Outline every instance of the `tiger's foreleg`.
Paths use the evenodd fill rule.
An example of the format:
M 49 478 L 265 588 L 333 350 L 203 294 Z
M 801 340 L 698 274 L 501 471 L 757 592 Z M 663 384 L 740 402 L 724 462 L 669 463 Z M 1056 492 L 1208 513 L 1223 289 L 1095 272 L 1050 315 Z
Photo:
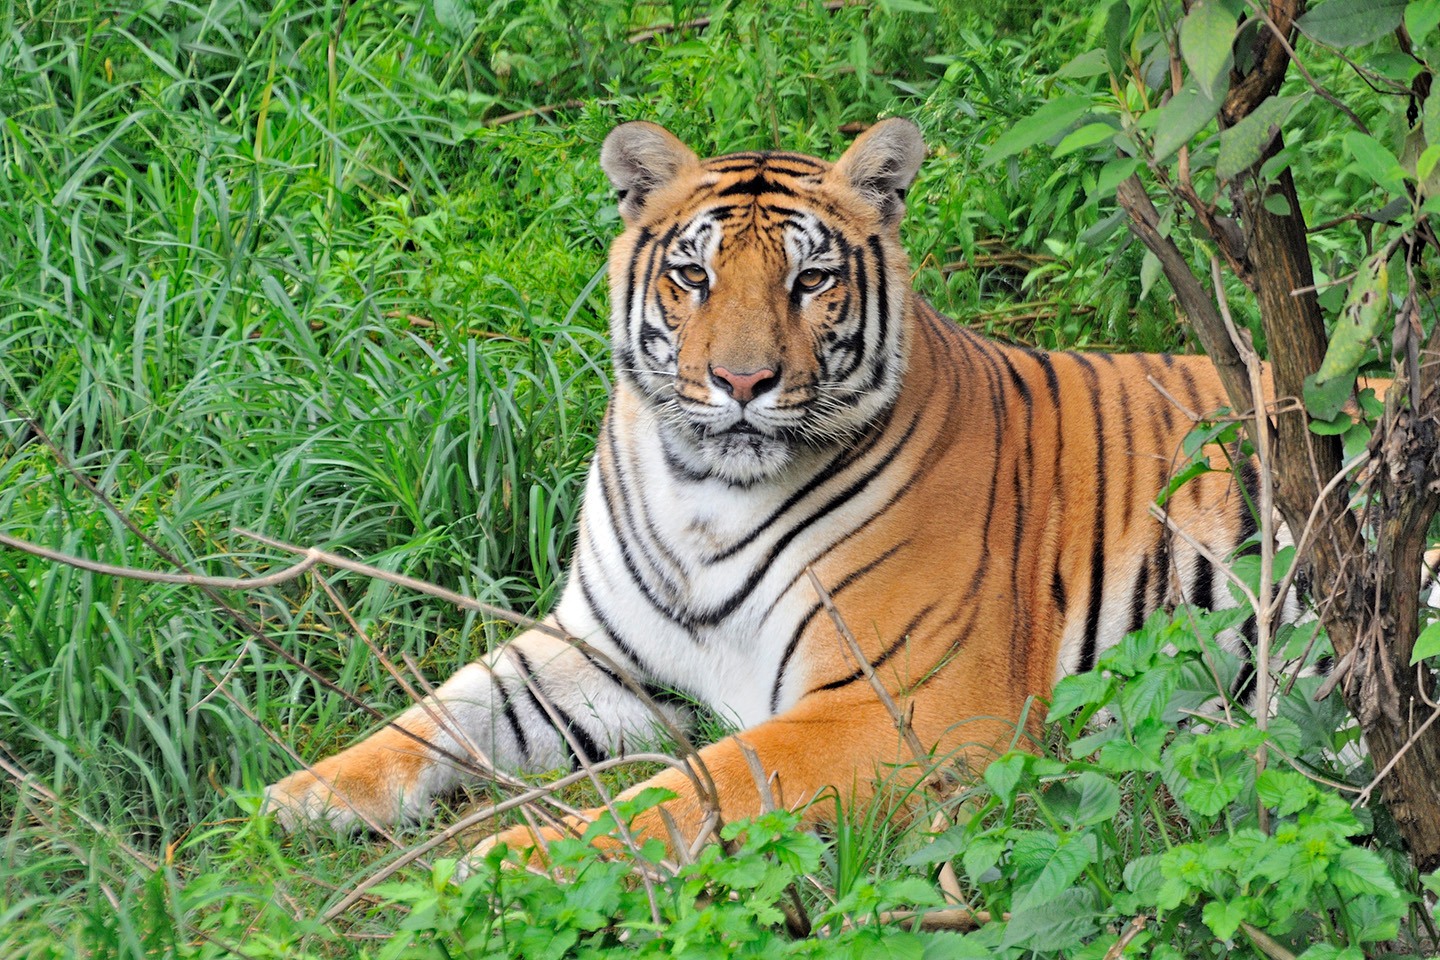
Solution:
M 654 786 L 676 793 L 676 798 L 661 805 L 677 825 L 684 841 L 692 842 L 717 812 L 723 823 L 753 817 L 765 811 L 766 793 L 780 807 L 803 811 L 806 824 L 833 820 L 836 807 L 823 796 L 831 791 L 848 807 L 874 796 L 877 782 L 892 785 L 901 793 L 945 759 L 943 747 L 918 760 L 902 738 L 889 711 L 867 692 L 847 697 L 819 695 L 804 699 L 787 713 L 700 749 L 699 755 L 714 789 L 714 799 L 704 797 L 684 771 L 672 768 L 622 793 L 622 800 Z M 521 825 L 498 834 L 479 844 L 471 858 L 482 857 L 500 841 L 515 850 L 541 847 L 560 835 L 546 827 L 540 835 Z M 658 838 L 670 845 L 673 838 L 657 807 L 638 815 L 633 825 L 635 838 Z M 996 722 L 994 731 L 967 727 L 967 741 L 976 742 L 992 734 L 996 743 L 1013 734 L 1014 726 Z M 938 724 L 916 726 L 918 737 L 928 747 L 945 742 L 949 731 Z M 762 773 L 764 794 L 745 752 L 746 746 L 756 754 Z M 583 833 L 586 823 L 567 824 L 575 836 Z M 615 840 L 600 839 L 597 846 L 615 847 Z M 587 811 L 586 818 L 598 817 L 600 810 Z
M 577 748 L 592 762 L 641 746 L 653 736 L 657 717 L 614 673 L 570 644 L 540 630 L 528 631 L 479 661 L 466 665 L 431 695 L 358 744 L 274 783 L 265 792 L 265 805 L 287 830 L 307 821 L 324 820 L 339 828 L 384 825 L 424 813 L 434 798 L 475 777 L 488 764 L 499 770 L 534 772 L 578 765 Z M 569 737 L 562 737 L 555 720 L 568 729 Z

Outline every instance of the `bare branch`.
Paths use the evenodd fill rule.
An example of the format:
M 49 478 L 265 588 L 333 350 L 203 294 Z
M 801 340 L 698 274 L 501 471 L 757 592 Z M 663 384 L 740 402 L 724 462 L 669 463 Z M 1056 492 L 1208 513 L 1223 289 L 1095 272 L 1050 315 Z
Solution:
M 833 622 L 849 653 L 894 721 L 897 730 L 901 733 L 913 755 L 919 769 L 924 772 L 931 764 L 929 751 L 924 748 L 881 681 L 836 607 L 829 593 L 822 584 L 812 567 L 807 566 L 806 572 L 823 606 Z
M 1127 213 L 1130 229 L 1157 258 L 1184 312 L 1197 330 L 1219 373 L 1233 407 L 1239 412 L 1248 412 L 1255 407 L 1244 365 L 1229 338 L 1221 315 L 1174 242 L 1159 231 L 1159 215 L 1138 177 L 1133 174 L 1117 187 L 1117 201 Z
M 193 574 L 168 573 L 106 564 L 54 550 L 0 533 L 0 544 L 50 561 L 108 576 L 150 582 L 205 587 L 220 590 L 246 590 L 275 586 L 299 578 L 319 563 L 320 558 L 308 550 L 303 560 L 276 573 L 255 577 L 216 577 Z

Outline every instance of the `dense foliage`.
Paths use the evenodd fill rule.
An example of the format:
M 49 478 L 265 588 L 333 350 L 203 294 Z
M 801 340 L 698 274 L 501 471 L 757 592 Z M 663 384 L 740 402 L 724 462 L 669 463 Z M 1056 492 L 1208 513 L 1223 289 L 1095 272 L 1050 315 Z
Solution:
M 528 613 L 553 601 L 606 388 L 604 256 L 619 221 L 596 162 L 599 142 L 617 120 L 653 118 L 705 153 L 778 146 L 837 156 L 855 125 L 895 112 L 917 118 L 934 150 L 911 194 L 905 235 L 919 288 L 944 311 L 993 335 L 1048 348 L 1193 349 L 1151 257 L 1129 239 L 1114 203 L 1116 127 L 1099 66 L 1110 53 L 1149 65 L 1160 24 L 1142 3 L 854 3 L 294 0 L 106 5 L 87 0 L 0 0 L 0 533 L 112 564 L 171 570 L 156 546 L 195 572 L 242 576 L 289 562 L 239 530 L 334 550 Z M 0 549 L 0 761 L 14 787 L 0 791 L 0 954 L 27 956 L 459 956 L 713 955 L 719 944 L 760 955 L 1103 956 L 1134 915 L 1149 923 L 1128 954 L 1240 956 L 1282 945 L 1320 960 L 1417 933 L 1419 880 L 1396 853 L 1383 816 L 1283 767 L 1255 767 L 1256 730 L 1236 707 L 1222 732 L 1175 731 L 1181 712 L 1213 697 L 1213 622 L 1203 613 L 1149 626 L 1093 673 L 1056 691 L 1054 751 L 1008 756 L 961 798 L 964 822 L 929 845 L 924 826 L 857 810 L 822 843 L 777 814 L 743 834 L 731 859 L 709 852 L 650 897 L 627 870 L 577 846 L 565 852 L 573 885 L 482 865 L 463 886 L 446 885 L 450 861 L 410 866 L 336 920 L 323 912 L 434 825 L 393 839 L 278 836 L 254 811 L 261 784 L 348 741 L 404 702 L 404 695 L 315 580 L 215 599 L 187 586 L 122 581 Z M 434 680 L 507 635 L 507 628 L 361 577 L 325 575 L 375 642 Z M 1303 132 L 1290 156 L 1312 224 L 1344 215 L 1405 172 L 1347 137 L 1343 118 L 1312 97 L 1295 107 Z M 1301 680 L 1269 736 L 1275 751 L 1333 778 L 1360 776 L 1333 763 L 1347 720 L 1334 701 L 1313 705 Z M 930 870 L 951 859 L 991 923 L 973 934 L 922 933 L 881 921 L 889 910 L 939 905 Z M 1313 72 L 1398 143 L 1404 106 L 1374 93 L 1342 60 L 1305 47 Z M 1325 279 L 1354 273 L 1368 251 L 1364 220 L 1319 235 Z M 797 939 L 776 911 L 778 895 L 803 878 L 798 903 L 814 933 Z M 1391 36 L 1366 39 L 1371 64 L 1397 56 Z M 1268 834 L 1255 823 L 1257 797 L 1277 811 Z M 1202 257 L 1173 214 L 1166 225 L 1193 256 Z

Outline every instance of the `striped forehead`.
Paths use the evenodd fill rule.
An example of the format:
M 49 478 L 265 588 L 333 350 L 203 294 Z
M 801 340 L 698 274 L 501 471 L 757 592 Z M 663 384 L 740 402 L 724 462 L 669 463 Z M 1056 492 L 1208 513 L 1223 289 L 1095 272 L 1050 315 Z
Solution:
M 733 242 L 743 246 L 750 242 L 784 249 L 795 260 L 829 249 L 832 236 L 844 231 L 845 216 L 819 188 L 831 165 L 812 157 L 794 153 L 758 152 L 727 155 L 704 162 L 688 198 L 671 211 L 673 251 L 687 258 L 704 261 Z
M 818 191 L 830 165 L 817 159 L 800 154 L 771 152 L 731 154 L 704 162 L 689 197 L 672 214 L 682 223 L 703 212 L 718 222 L 745 220 L 750 223 L 761 217 L 776 220 L 795 214 L 798 209 L 808 208 L 817 213 L 836 213 Z

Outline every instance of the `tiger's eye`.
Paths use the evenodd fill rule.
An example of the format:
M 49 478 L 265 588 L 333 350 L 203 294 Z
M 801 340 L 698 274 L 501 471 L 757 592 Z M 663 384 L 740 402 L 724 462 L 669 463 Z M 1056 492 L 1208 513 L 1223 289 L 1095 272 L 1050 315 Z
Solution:
M 800 272 L 795 281 L 797 288 L 804 291 L 812 291 L 818 288 L 825 282 L 827 275 L 821 270 L 812 268 Z
M 697 264 L 687 264 L 677 268 L 676 273 L 685 284 L 694 287 L 705 286 L 708 282 L 708 274 L 706 270 Z

